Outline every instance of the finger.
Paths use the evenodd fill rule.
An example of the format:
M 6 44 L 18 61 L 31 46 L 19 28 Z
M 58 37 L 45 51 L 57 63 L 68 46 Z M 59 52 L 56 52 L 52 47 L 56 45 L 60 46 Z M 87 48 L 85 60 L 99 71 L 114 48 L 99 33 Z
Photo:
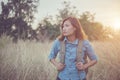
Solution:
M 76 65 L 80 65 L 82 63 L 79 62 L 77 63 L 76 64 Z
M 65 64 L 61 64 L 64 66 L 65 66 Z
M 82 67 L 80 65 L 76 65 L 78 67 Z
M 83 63 L 81 62 L 76 63 L 79 65 L 80 65 Z
M 78 64 L 82 65 L 84 63 L 81 62 Z
M 80 65 L 76 64 L 77 67 Z
M 59 65 L 64 65 L 61 63 L 59 63 Z

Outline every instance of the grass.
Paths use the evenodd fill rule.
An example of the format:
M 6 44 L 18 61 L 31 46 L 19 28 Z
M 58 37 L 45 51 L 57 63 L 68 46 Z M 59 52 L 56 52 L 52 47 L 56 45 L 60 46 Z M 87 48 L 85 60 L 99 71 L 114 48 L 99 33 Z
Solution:
M 6 36 L 2 36 L 4 37 L 0 38 L 0 80 L 55 80 L 55 77 L 57 72 L 54 66 L 48 61 L 48 57 L 50 49 L 52 45 L 52 43 L 48 43 L 48 42 L 43 43 L 32 41 L 25 41 L 19 40 L 17 44 L 13 43 L 12 42 L 11 38 L 10 38 Z M 120 80 L 120 60 L 119 55 L 120 57 L 120 41 L 118 40 L 110 40 L 112 41 L 100 42 L 101 41 L 97 42 L 97 41 L 92 42 L 95 51 L 99 57 L 99 60 L 97 64 L 89 69 L 89 73 L 88 78 L 90 80 Z

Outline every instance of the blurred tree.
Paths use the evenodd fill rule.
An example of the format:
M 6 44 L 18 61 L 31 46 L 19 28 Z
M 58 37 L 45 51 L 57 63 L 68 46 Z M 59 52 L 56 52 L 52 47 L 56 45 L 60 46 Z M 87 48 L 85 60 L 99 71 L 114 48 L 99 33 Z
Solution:
M 78 11 L 77 11 L 75 6 L 71 6 L 71 2 L 67 1 L 65 1 L 62 3 L 63 7 L 64 8 L 58 9 L 58 14 L 56 15 L 56 19 L 58 24 L 61 24 L 62 20 L 63 20 L 68 17 L 71 16 L 77 16 L 78 15 Z
M 39 22 L 39 27 L 36 29 L 38 33 L 37 32 L 38 36 L 37 35 L 38 40 L 42 41 L 42 42 L 46 39 L 52 40 L 56 38 L 60 33 L 59 27 L 58 24 L 53 23 L 52 24 L 53 20 L 51 16 L 48 16 L 42 20 L 40 24 Z
M 8 18 L 10 12 L 9 8 L 11 7 L 9 6 L 4 4 L 4 2 L 1 2 L 2 12 L 0 15 L 0 37 L 3 33 L 7 33 L 7 34 L 11 31 L 11 27 L 13 22 L 13 18 Z
M 31 28 L 31 24 L 32 24 L 34 17 L 33 15 L 36 11 L 37 5 L 39 0 L 8 0 L 7 4 L 5 6 L 4 2 L 1 2 L 2 9 L 2 13 L 0 15 L 0 34 L 3 34 L 4 33 L 8 35 L 13 36 L 15 40 L 20 39 L 25 39 L 27 38 L 29 33 L 28 33 Z
M 79 19 L 83 28 L 85 32 L 88 36 L 88 39 L 93 40 L 102 40 L 108 38 L 107 34 L 108 35 L 111 34 L 107 32 L 105 26 L 104 26 L 99 22 L 94 21 L 94 18 L 95 14 L 91 14 L 91 13 L 87 11 L 85 12 L 81 15 L 80 14 L 80 19 Z

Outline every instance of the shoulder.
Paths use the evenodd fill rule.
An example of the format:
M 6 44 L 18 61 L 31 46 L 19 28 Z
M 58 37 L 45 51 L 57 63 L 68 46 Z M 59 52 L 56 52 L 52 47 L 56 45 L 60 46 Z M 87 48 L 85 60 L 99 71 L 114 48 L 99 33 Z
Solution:
M 55 39 L 53 43 L 55 45 L 60 45 L 60 41 L 57 39 Z
M 91 45 L 91 42 L 88 40 L 83 40 L 83 46 L 87 47 Z

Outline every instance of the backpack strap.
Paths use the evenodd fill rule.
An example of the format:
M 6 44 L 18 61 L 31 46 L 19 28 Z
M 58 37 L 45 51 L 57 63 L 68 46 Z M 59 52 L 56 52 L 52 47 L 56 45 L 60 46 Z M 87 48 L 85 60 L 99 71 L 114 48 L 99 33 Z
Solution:
M 76 58 L 76 62 L 82 62 L 82 53 L 83 41 L 81 39 L 78 44 L 77 53 Z M 85 51 L 84 60 L 85 61 L 84 64 L 88 63 L 86 52 Z M 86 75 L 88 73 L 88 69 L 89 68 L 85 69 Z
M 60 62 L 64 64 L 65 62 L 65 42 L 64 41 L 60 41 Z
M 77 62 L 81 62 L 82 58 L 82 53 L 83 41 L 79 41 L 77 51 L 77 56 L 76 60 Z M 83 64 L 86 64 L 88 62 L 86 52 L 85 50 L 85 56 L 84 57 L 85 63 Z
M 81 62 L 82 58 L 82 47 L 83 41 L 81 39 L 78 44 L 76 57 L 76 62 Z

